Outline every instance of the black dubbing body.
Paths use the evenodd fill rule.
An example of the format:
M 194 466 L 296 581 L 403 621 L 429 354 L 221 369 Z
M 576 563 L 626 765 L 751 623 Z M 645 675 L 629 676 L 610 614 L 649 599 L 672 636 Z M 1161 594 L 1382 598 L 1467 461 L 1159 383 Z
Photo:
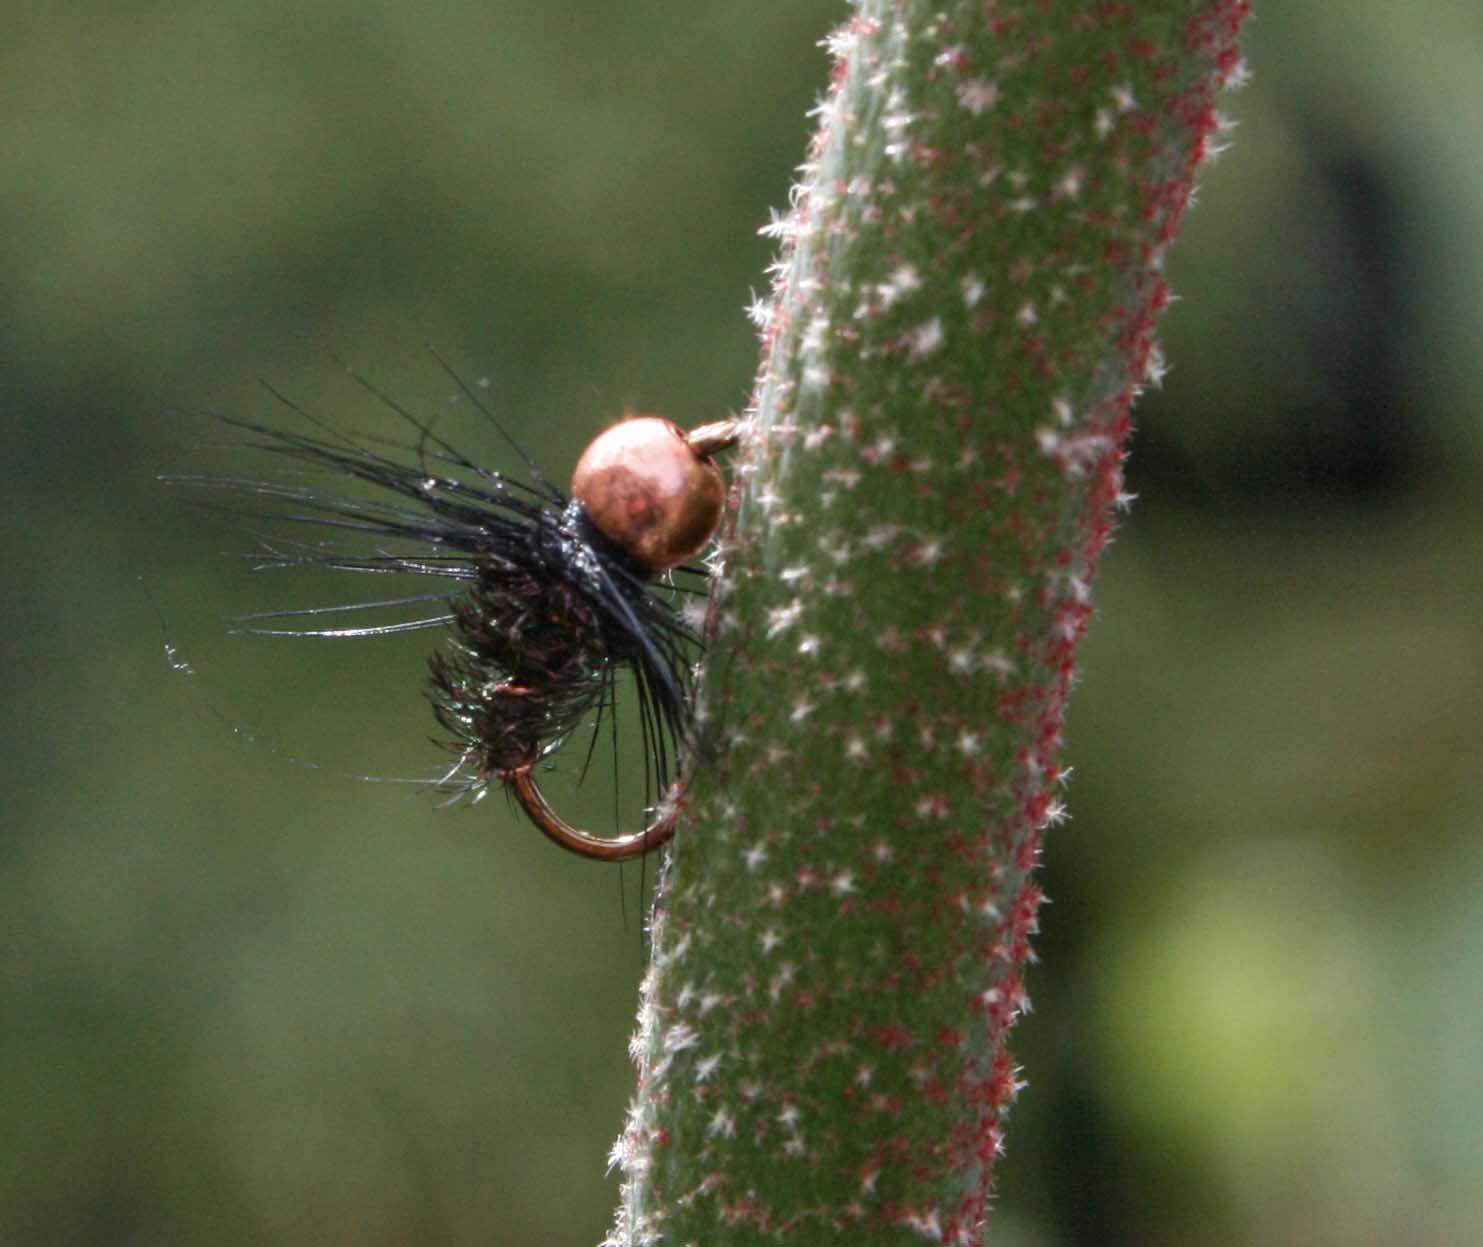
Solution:
M 654 596 L 647 577 L 597 533 L 575 502 L 558 513 L 547 511 L 528 525 L 519 560 L 506 553 L 473 557 L 474 583 L 450 604 L 454 627 L 430 660 L 431 698 L 438 722 L 454 736 L 449 744 L 485 783 L 531 765 L 610 703 L 616 676 L 630 669 L 641 683 L 640 696 L 654 712 L 653 728 L 671 739 L 659 743 L 659 756 L 666 756 L 686 729 L 688 667 L 683 649 L 688 638 L 671 608 Z M 653 778 L 663 784 L 663 768 Z
M 265 542 L 255 560 L 259 567 L 306 566 L 355 573 L 380 573 L 442 583 L 417 596 L 264 613 L 237 621 L 240 631 L 278 636 L 372 637 L 425 629 L 440 631 L 439 647 L 428 658 L 433 709 L 460 764 L 445 782 L 473 796 L 538 764 L 583 723 L 612 713 L 619 676 L 630 674 L 649 767 L 645 785 L 653 798 L 665 790 L 678 748 L 692 736 L 691 686 L 699 639 L 652 577 L 598 531 L 581 508 L 526 460 L 534 479 L 524 483 L 474 463 L 422 420 L 373 391 L 413 428 L 414 440 L 406 444 L 356 437 L 288 403 L 312 428 L 306 432 L 227 418 L 222 422 L 247 434 L 244 446 L 289 461 L 293 470 L 286 480 L 199 476 L 169 478 L 180 483 L 254 496 L 303 535 L 303 539 Z M 442 604 L 438 614 L 372 626 L 325 627 L 323 616 L 428 602 Z M 358 493 L 302 482 L 305 467 L 372 487 Z M 313 616 L 311 625 L 264 626 L 263 620 Z

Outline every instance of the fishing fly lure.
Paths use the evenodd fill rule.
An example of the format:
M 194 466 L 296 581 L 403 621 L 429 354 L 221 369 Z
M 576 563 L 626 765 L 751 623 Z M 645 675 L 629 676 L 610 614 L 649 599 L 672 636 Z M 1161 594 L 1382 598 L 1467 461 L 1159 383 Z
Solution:
M 359 376 L 356 380 L 409 425 L 414 437 L 409 444 L 348 435 L 278 394 L 315 431 L 299 433 L 226 417 L 254 449 L 373 486 L 364 496 L 265 480 L 176 476 L 177 481 L 250 493 L 283 504 L 288 521 L 353 534 L 372 549 L 345 552 L 324 541 L 270 542 L 257 560 L 260 566 L 302 566 L 426 577 L 455 582 L 445 591 L 380 601 L 260 613 L 237 621 L 244 631 L 270 636 L 365 637 L 436 628 L 446 633 L 429 661 L 431 703 L 458 761 L 445 780 L 478 797 L 495 783 L 503 784 L 537 827 L 559 845 L 582 856 L 609 861 L 631 860 L 664 844 L 675 830 L 682 779 L 671 780 L 672 765 L 693 736 L 692 685 L 700 638 L 655 584 L 661 574 L 690 565 L 711 540 L 724 507 L 724 482 L 714 456 L 736 443 L 740 425 L 727 420 L 688 431 L 655 416 L 630 416 L 602 432 L 578 459 L 569 496 L 553 484 L 455 374 L 462 392 L 522 457 L 531 479 L 521 482 L 472 462 L 419 417 Z M 638 831 L 604 837 L 572 825 L 556 812 L 539 787 L 537 772 L 578 727 L 612 712 L 619 678 L 631 675 L 656 800 L 649 822 Z M 447 609 L 430 617 L 368 627 L 264 627 L 265 621 L 439 602 Z

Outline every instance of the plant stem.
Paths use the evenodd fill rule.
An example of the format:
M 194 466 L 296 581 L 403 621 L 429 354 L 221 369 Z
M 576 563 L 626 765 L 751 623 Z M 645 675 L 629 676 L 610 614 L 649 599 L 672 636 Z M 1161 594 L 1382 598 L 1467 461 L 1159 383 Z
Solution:
M 858 1 L 854 18 L 831 39 L 835 72 L 791 212 L 774 227 L 783 244 L 771 303 L 760 311 L 764 349 L 733 522 L 713 603 L 702 738 L 688 812 L 663 875 L 635 1046 L 641 1081 L 616 1157 L 626 1181 L 612 1244 L 650 1244 L 980 1242 L 1006 1110 L 1021 1085 L 1005 1036 L 1028 1003 L 1022 978 L 1042 894 L 1031 878 L 1044 830 L 1060 816 L 1061 728 L 1097 561 L 1112 528 L 1134 395 L 1157 364 L 1154 323 L 1169 299 L 1159 270 L 1219 121 L 1212 100 L 1239 67 L 1235 43 L 1246 0 Z

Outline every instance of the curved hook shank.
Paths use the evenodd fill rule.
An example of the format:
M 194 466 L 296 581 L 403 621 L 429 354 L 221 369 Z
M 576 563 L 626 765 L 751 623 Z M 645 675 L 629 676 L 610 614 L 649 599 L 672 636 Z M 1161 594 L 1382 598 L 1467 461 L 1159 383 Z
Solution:
M 531 770 L 525 769 L 510 775 L 507 780 L 520 804 L 535 825 L 554 842 L 571 852 L 587 858 L 611 862 L 622 862 L 640 857 L 660 847 L 673 836 L 679 817 L 678 805 L 668 802 L 664 811 L 643 831 L 607 838 L 572 826 L 558 815 L 541 792 Z

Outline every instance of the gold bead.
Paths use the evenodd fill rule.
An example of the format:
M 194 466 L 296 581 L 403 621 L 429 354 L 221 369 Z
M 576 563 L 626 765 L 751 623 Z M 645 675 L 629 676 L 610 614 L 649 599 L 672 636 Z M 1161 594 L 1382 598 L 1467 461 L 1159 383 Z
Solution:
M 703 550 L 720 523 L 725 493 L 721 471 L 708 455 L 693 447 L 685 431 L 672 422 L 655 416 L 634 416 L 609 427 L 589 444 L 575 467 L 571 492 L 596 528 L 647 571 L 656 572 L 687 562 Z

